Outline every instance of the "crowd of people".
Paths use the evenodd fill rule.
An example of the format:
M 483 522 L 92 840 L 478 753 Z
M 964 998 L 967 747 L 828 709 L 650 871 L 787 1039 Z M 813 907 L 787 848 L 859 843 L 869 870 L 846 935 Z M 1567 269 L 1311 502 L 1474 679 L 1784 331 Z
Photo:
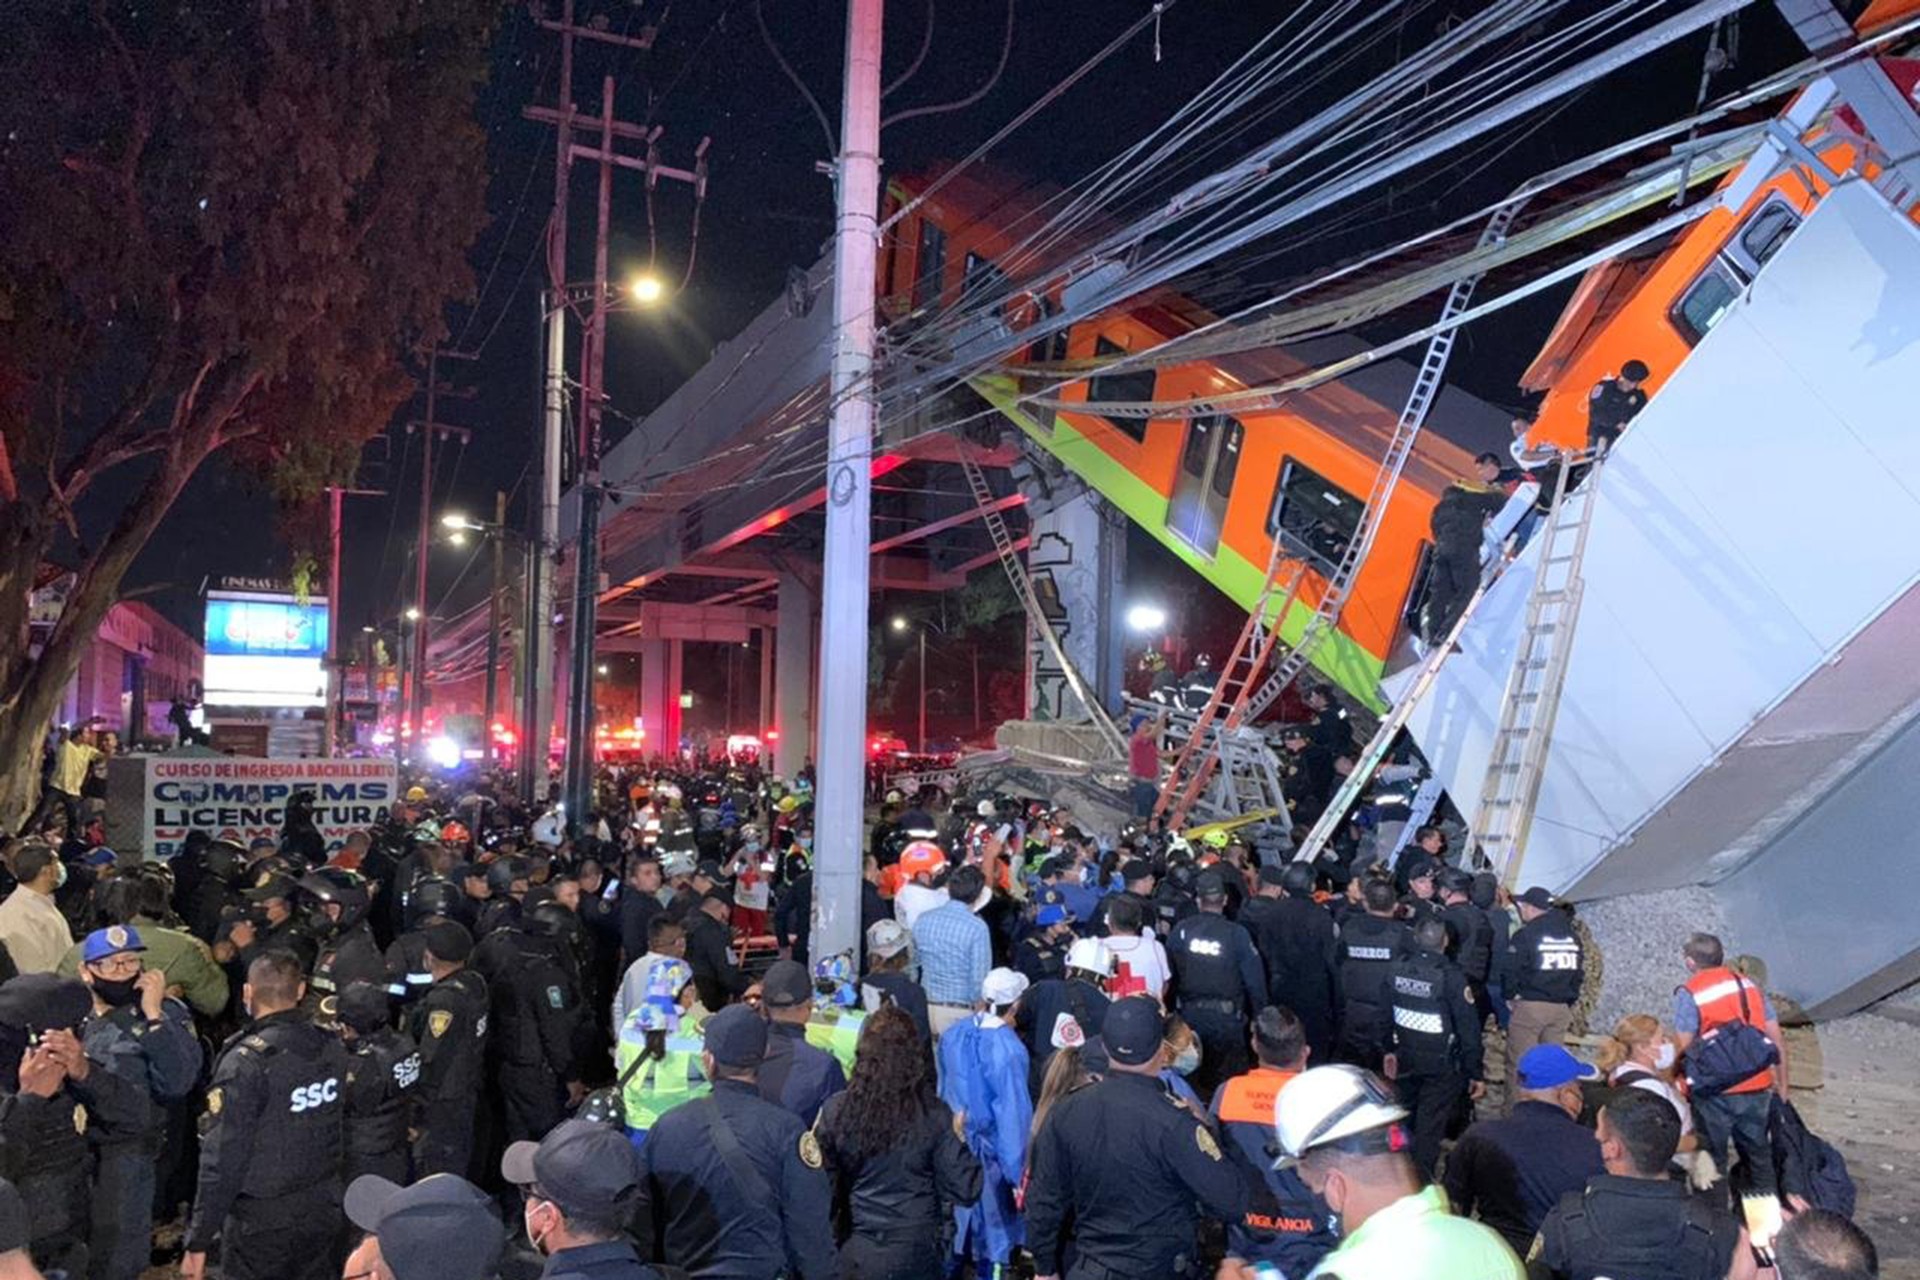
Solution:
M 1703 933 L 1676 954 L 1673 1007 L 1622 1020 L 1592 1062 L 1567 1047 L 1587 957 L 1566 908 L 1537 887 L 1511 898 L 1426 827 L 1386 863 L 1347 847 L 1313 864 L 1265 861 L 1221 829 L 1193 842 L 1140 821 L 1101 835 L 1072 811 L 1005 794 L 884 796 L 864 850 L 858 948 L 828 955 L 812 944 L 814 846 L 809 783 L 722 764 L 705 770 L 633 766 L 602 775 L 596 811 L 573 833 L 483 776 L 413 786 L 379 824 L 330 849 L 298 796 L 279 835 L 242 845 L 193 832 L 170 862 L 115 857 L 49 807 L 44 830 L 6 845 L 0 947 L 0 1273 L 132 1280 L 155 1264 L 192 1276 L 458 1280 L 487 1277 L 1346 1277 L 1745 1277 L 1770 1264 L 1787 1280 L 1873 1275 L 1872 1247 L 1835 1202 L 1833 1166 L 1775 1158 L 1789 1079 L 1772 1003 Z M 1299 734 L 1315 751 L 1350 753 L 1331 710 Z

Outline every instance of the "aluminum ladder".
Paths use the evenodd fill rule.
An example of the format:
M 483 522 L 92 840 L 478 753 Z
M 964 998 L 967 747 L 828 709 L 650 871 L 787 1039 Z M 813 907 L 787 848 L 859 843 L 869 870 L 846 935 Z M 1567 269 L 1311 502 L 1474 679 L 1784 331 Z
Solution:
M 1516 882 L 1542 781 L 1583 593 L 1581 569 L 1602 472 L 1599 454 L 1574 454 L 1563 458 L 1554 480 L 1554 499 L 1538 539 L 1540 546 L 1522 632 L 1502 699 L 1501 711 L 1472 828 L 1481 855 L 1510 889 Z M 1592 461 L 1575 488 L 1567 487 L 1576 465 Z
M 1032 581 L 998 510 L 996 497 L 965 442 L 960 442 L 958 453 L 973 498 L 989 532 L 1001 564 L 1025 610 L 1107 748 L 1115 760 L 1124 761 L 1128 754 L 1128 739 L 1114 723 L 1064 649 L 1033 588 Z
M 1279 789 L 1277 765 L 1263 737 L 1246 726 L 1250 696 L 1258 677 L 1279 642 L 1280 627 L 1305 578 L 1305 564 L 1288 558 L 1279 540 L 1274 541 L 1263 586 L 1204 706 L 1186 728 L 1186 736 L 1164 779 L 1152 816 L 1165 819 L 1168 829 L 1179 829 L 1202 797 L 1211 796 L 1210 806 L 1221 819 L 1239 816 L 1233 809 L 1243 790 L 1261 800 L 1255 807 L 1286 809 Z M 1217 772 L 1225 785 L 1208 792 Z
M 1441 643 L 1434 645 L 1423 659 L 1414 677 L 1355 760 L 1355 765 L 1334 794 L 1317 822 L 1296 848 L 1293 860 L 1310 862 L 1317 858 L 1344 821 L 1345 816 L 1372 780 L 1373 775 L 1389 753 L 1396 739 L 1434 684 L 1444 662 L 1487 593 L 1486 582 L 1477 589 Z

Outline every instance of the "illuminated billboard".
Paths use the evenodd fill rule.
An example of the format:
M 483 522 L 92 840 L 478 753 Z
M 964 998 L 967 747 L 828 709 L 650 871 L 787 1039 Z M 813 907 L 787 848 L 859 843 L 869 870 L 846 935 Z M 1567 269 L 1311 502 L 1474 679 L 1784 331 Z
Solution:
M 206 604 L 204 702 L 215 707 L 316 707 L 324 705 L 327 681 L 324 660 L 327 651 L 329 614 L 326 600 L 312 598 L 302 603 L 289 593 L 209 592 Z

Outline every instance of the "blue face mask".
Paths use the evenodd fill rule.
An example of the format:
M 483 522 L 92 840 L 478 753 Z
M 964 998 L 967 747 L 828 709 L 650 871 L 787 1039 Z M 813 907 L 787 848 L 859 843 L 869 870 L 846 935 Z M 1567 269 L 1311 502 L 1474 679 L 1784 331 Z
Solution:
M 1197 1042 L 1192 1042 L 1174 1058 L 1171 1065 L 1176 1072 L 1182 1076 L 1188 1076 L 1199 1067 L 1201 1056 Z

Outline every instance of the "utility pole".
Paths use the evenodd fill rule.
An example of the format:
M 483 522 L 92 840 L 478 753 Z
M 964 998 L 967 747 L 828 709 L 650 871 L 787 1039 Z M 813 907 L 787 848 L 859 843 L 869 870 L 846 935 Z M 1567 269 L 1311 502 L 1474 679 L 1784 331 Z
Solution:
M 436 435 L 460 437 L 463 443 L 471 437 L 467 430 L 438 422 L 436 415 L 437 397 L 442 394 L 471 399 L 472 391 L 462 393 L 438 383 L 437 364 L 441 356 L 471 360 L 477 358 L 474 354 L 443 351 L 437 345 L 429 352 L 425 420 L 413 424 L 422 434 L 422 463 L 415 574 L 415 608 L 419 614 L 415 624 L 412 682 L 407 701 L 408 753 L 420 752 L 426 701 L 426 678 L 430 634 L 428 588 L 432 526 L 433 447 Z
M 564 0 L 560 20 L 539 19 L 540 26 L 561 36 L 561 83 L 555 108 L 526 107 L 525 117 L 557 127 L 555 202 L 548 238 L 549 287 L 542 301 L 547 331 L 542 489 L 539 537 L 531 570 L 528 641 L 536 650 L 524 735 L 525 792 L 530 800 L 540 795 L 551 732 L 555 561 L 559 551 L 560 458 L 565 408 L 565 313 L 579 301 L 568 286 L 567 239 L 571 163 L 586 158 L 600 164 L 595 270 L 584 340 L 581 409 L 576 438 L 576 473 L 580 500 L 574 606 L 569 619 L 572 648 L 564 789 L 569 821 L 583 819 L 591 800 L 594 736 L 593 644 L 599 591 L 598 528 L 603 489 L 599 472 L 606 316 L 611 299 L 606 281 L 613 166 L 640 170 L 651 186 L 663 177 L 688 182 L 705 199 L 707 139 L 701 142 L 693 171 L 659 165 L 656 148 L 662 129 L 615 120 L 613 77 L 604 77 L 597 148 L 574 143 L 574 125 L 581 120 L 572 98 L 574 39 L 645 50 L 654 42 L 651 27 L 632 37 L 574 23 L 574 0 Z M 644 143 L 644 157 L 617 153 L 616 139 Z
M 347 696 L 346 661 L 341 633 L 341 567 L 343 536 L 343 500 L 345 496 L 384 496 L 385 491 L 328 486 L 330 552 L 328 598 L 327 647 L 328 692 L 324 718 L 323 755 L 331 758 L 337 749 Z
M 504 547 L 507 498 L 504 491 L 496 491 L 493 524 L 487 535 L 491 543 L 491 592 L 489 600 L 489 627 L 487 641 L 487 667 L 484 686 L 483 737 L 486 761 L 491 764 L 494 758 L 494 726 L 496 714 L 500 660 L 500 639 L 504 618 Z
M 828 496 L 823 571 L 816 817 L 818 859 L 814 900 L 813 955 L 858 954 L 867 695 L 865 662 L 834 660 L 831 655 L 865 654 L 868 647 L 871 461 L 875 406 L 872 383 L 878 242 L 880 72 L 884 0 L 849 0 L 846 69 L 840 153 L 836 167 L 837 221 L 834 257 L 834 344 L 830 381 L 832 411 L 826 472 Z
M 918 697 L 918 725 L 917 748 L 923 756 L 927 753 L 927 697 L 926 676 L 927 632 L 924 624 L 919 630 Z

